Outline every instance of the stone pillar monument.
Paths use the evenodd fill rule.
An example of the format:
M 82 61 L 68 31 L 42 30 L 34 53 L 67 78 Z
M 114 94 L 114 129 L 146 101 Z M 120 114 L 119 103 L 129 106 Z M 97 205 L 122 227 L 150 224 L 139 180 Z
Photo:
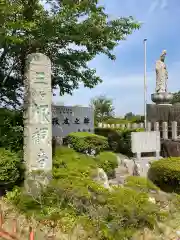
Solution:
M 154 92 L 151 96 L 152 101 L 157 104 L 169 104 L 173 97 L 173 94 L 168 92 L 167 89 L 168 72 L 167 69 L 165 62 L 166 52 L 166 50 L 163 50 L 162 55 L 161 53 L 160 59 L 156 61 L 156 85 L 155 94 Z
M 51 108 L 52 102 L 51 79 L 51 64 L 50 59 L 46 56 L 40 53 L 34 53 L 29 55 L 28 55 L 26 63 L 26 71 L 24 81 L 25 94 L 24 99 L 24 159 L 26 166 L 26 180 L 28 175 L 34 170 L 38 170 L 49 173 L 52 169 L 52 113 Z

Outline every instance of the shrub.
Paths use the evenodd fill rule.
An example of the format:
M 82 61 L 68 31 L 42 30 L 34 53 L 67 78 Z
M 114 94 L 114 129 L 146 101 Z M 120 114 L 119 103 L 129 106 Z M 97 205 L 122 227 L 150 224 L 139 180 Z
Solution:
M 23 148 L 23 112 L 19 110 L 19 111 L 12 110 L 1 108 L 0 109 L 0 134 L 0 147 L 3 148 L 9 149 L 16 152 L 21 151 Z
M 152 163 L 148 173 L 149 178 L 157 185 L 164 190 L 169 191 L 180 192 L 180 158 L 169 158 L 167 159 L 163 159 L 156 161 Z
M 74 149 L 79 152 L 86 153 L 90 153 L 90 155 L 92 151 L 95 151 L 96 154 L 102 151 L 110 149 L 109 148 L 107 138 L 95 134 L 84 132 L 74 132 L 76 133 L 71 133 L 64 139 L 64 143 L 71 146 Z
M 95 134 L 109 138 L 108 137 L 108 135 L 111 133 L 115 133 L 113 132 L 117 130 L 118 129 L 110 128 L 102 128 L 96 127 L 98 128 L 95 128 L 94 132 L 95 130 Z
M 23 179 L 23 171 L 22 164 L 17 154 L 15 153 L 13 153 L 8 150 L 7 150 L 0 148 L 0 186 L 1 186 L 6 188 L 6 186 L 9 187 L 14 185 L 19 181 Z
M 147 193 L 151 191 L 151 190 L 158 191 L 159 189 L 156 185 L 152 184 L 154 183 L 152 182 L 148 179 L 144 177 L 134 176 L 130 176 L 126 178 L 126 181 L 125 186 L 128 187 L 133 188 L 131 189 L 137 190 L 143 192 L 147 192 Z
M 106 173 L 109 179 L 110 178 L 114 178 L 115 176 L 115 169 L 118 165 L 117 157 L 116 154 L 115 154 L 111 152 L 101 152 L 95 159 L 97 163 L 99 168 L 103 168 L 103 169 Z
M 13 202 L 13 197 L 16 205 L 19 209 L 27 214 L 35 215 L 38 218 L 59 220 L 57 221 L 61 223 L 62 219 L 66 218 L 69 225 L 81 224 L 85 230 L 90 231 L 91 229 L 91 235 L 88 231 L 90 238 L 97 239 L 111 240 L 128 239 L 133 235 L 134 231 L 143 227 L 153 227 L 159 215 L 159 207 L 148 201 L 148 195 L 128 188 L 118 188 L 111 192 L 99 185 L 91 179 L 91 173 L 96 169 L 96 159 L 85 155 L 74 152 L 72 149 L 60 148 L 59 149 L 53 160 L 53 175 L 56 180 L 53 180 L 47 187 L 42 190 L 41 196 L 37 196 L 37 199 L 27 195 L 22 191 L 17 191 L 17 188 L 13 194 L 8 193 L 7 196 Z
M 111 150 L 115 151 L 113 152 L 118 152 L 126 155 L 130 157 L 134 155 L 132 153 L 131 150 L 131 132 L 135 132 L 144 131 L 144 129 L 132 129 L 134 130 L 128 129 L 123 129 L 125 130 L 119 129 L 117 129 L 113 131 L 108 135 L 108 142 Z
M 131 129 L 113 128 L 95 128 L 95 133 L 98 135 L 100 135 L 108 138 L 108 142 L 110 149 L 114 151 L 114 152 L 118 152 L 126 155 L 130 157 L 133 155 L 131 151 L 131 132 L 135 132 L 144 131 L 144 129 Z

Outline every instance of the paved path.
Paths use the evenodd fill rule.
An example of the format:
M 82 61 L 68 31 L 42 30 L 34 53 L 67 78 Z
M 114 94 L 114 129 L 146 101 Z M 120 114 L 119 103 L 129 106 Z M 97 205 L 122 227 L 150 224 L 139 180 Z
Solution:
M 126 159 L 126 161 L 128 168 L 129 174 L 132 175 L 133 173 L 134 166 L 134 162 L 133 159 L 130 159 L 126 156 L 122 154 L 117 154 L 118 166 L 118 168 L 116 170 L 116 175 L 119 176 L 121 175 L 122 163 L 122 161 Z M 148 172 L 149 166 L 150 168 L 149 162 L 157 161 L 158 160 L 154 157 L 142 157 L 139 161 L 135 159 L 135 161 L 138 165 L 139 163 L 140 169 L 139 167 L 140 172 L 140 176 L 145 177 L 146 177 Z

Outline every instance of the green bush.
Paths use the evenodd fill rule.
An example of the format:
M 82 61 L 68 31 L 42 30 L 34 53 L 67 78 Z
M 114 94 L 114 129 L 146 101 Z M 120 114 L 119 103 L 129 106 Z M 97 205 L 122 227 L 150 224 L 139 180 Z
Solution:
M 17 154 L 9 151 L 2 148 L 0 148 L 0 186 L 6 188 L 6 187 L 10 187 L 16 184 L 20 181 L 23 180 L 24 175 L 24 171 L 22 161 L 21 163 L 20 159 Z
M 117 157 L 113 152 L 102 152 L 99 154 L 94 158 L 92 158 L 86 155 L 82 154 L 76 153 L 73 149 L 64 147 L 60 147 L 56 149 L 56 154 L 53 161 L 53 166 L 55 166 L 54 170 L 55 168 L 56 170 L 56 160 L 59 167 L 59 161 L 63 161 L 60 164 L 65 166 L 68 162 L 70 168 L 71 164 L 72 166 L 72 171 L 78 166 L 78 168 L 82 168 L 81 172 L 86 172 L 88 176 L 92 174 L 89 173 L 91 173 L 90 169 L 92 170 L 93 168 L 93 175 L 95 170 L 98 168 L 102 168 L 106 173 L 109 178 L 114 177 L 114 171 L 117 166 L 118 166 Z M 65 157 L 66 161 L 63 160 Z
M 130 157 L 134 155 L 132 154 L 131 149 L 131 133 L 134 132 L 144 131 L 144 129 L 123 129 L 125 130 L 119 129 L 117 129 L 108 134 L 108 142 L 111 150 L 115 151 L 113 152 L 118 152 L 126 155 Z
M 92 180 L 91 176 L 97 167 L 97 159 L 76 152 L 71 149 L 63 148 L 64 147 L 58 149 L 53 160 L 53 173 L 54 179 L 47 187 L 42 189 L 41 196 L 37 196 L 37 199 L 25 194 L 23 190 L 17 190 L 17 188 L 12 192 L 7 194 L 7 198 L 15 203 L 18 209 L 27 214 L 33 215 L 39 219 L 50 219 L 57 220 L 61 223 L 62 219 L 66 219 L 66 223 L 69 227 L 78 224 L 80 224 L 89 234 L 90 239 L 118 240 L 120 239 L 125 240 L 130 238 L 136 230 L 145 227 L 153 227 L 160 214 L 158 206 L 148 201 L 148 195 L 128 188 L 118 188 L 113 191 L 110 191 L 104 188 Z
M 117 158 L 116 154 L 115 154 L 111 152 L 102 152 L 97 156 L 96 156 L 95 160 L 98 165 L 99 168 L 103 168 L 103 169 L 106 173 L 109 179 L 110 178 L 114 178 L 115 176 L 115 168 L 117 168 L 118 164 Z
M 154 183 L 152 182 L 148 179 L 144 177 L 134 176 L 130 176 L 126 178 L 126 181 L 125 186 L 128 187 L 133 188 L 131 189 L 137 190 L 143 192 L 147 192 L 147 193 L 151 191 L 151 190 L 156 191 L 160 190 L 159 189 L 156 185 L 152 184 Z
M 117 118 L 111 118 L 103 122 L 106 124 L 125 124 L 133 122 L 125 119 Z
M 95 128 L 95 133 L 98 135 L 103 136 L 108 138 L 108 142 L 109 146 L 112 151 L 124 154 L 130 157 L 134 156 L 133 155 L 131 151 L 131 133 L 134 132 L 140 132 L 145 130 L 143 129 L 131 129 L 113 128 Z
M 170 158 L 166 159 L 163 159 L 156 161 L 152 163 L 150 168 L 148 172 L 148 175 L 151 180 L 152 181 L 157 185 L 164 190 L 169 191 L 180 192 L 180 158 Z
M 16 152 L 21 151 L 23 148 L 23 112 L 19 110 L 18 111 L 6 109 L 4 108 L 0 108 L 0 147 L 3 148 L 9 149 Z
M 71 133 L 64 139 L 64 143 L 71 146 L 74 149 L 79 152 L 83 153 L 87 153 L 91 154 L 92 150 L 96 152 L 96 154 L 102 151 L 110 149 L 109 148 L 107 138 L 95 134 L 84 132 L 74 132 L 76 133 Z
M 108 137 L 110 133 L 113 133 L 117 130 L 121 130 L 120 129 L 108 128 L 100 128 L 98 127 L 94 129 L 96 135 L 104 136 L 104 137 L 108 138 Z

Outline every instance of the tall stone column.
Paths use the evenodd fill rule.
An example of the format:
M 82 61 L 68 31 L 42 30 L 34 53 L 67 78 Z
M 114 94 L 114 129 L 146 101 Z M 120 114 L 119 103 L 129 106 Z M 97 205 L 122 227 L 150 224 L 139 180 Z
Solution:
M 45 172 L 51 172 L 52 168 L 52 113 L 51 108 L 52 102 L 51 79 L 51 63 L 50 59 L 46 56 L 40 53 L 34 53 L 27 56 L 26 67 L 24 82 L 25 95 L 24 98 L 24 159 L 26 166 L 26 174 L 30 173 L 34 170 L 39 170 Z

